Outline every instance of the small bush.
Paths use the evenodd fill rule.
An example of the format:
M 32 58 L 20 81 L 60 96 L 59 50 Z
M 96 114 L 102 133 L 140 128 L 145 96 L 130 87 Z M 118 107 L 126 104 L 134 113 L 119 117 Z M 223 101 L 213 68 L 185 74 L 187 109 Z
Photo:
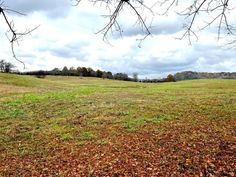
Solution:
M 40 78 L 42 79 L 46 77 L 46 73 L 43 71 L 39 71 L 35 73 L 35 77 Z

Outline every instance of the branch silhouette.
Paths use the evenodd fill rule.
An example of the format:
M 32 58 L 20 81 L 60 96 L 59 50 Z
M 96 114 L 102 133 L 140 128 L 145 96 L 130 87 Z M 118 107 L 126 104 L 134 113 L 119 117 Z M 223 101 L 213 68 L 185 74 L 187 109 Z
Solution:
M 223 33 L 229 36 L 233 36 L 235 38 L 228 42 L 230 44 L 236 44 L 236 23 L 229 18 L 230 13 L 235 10 L 230 3 L 233 0 L 191 0 L 187 2 L 190 5 L 183 9 L 182 7 L 182 11 L 176 13 L 176 14 L 185 18 L 185 21 L 183 27 L 183 34 L 179 39 L 187 38 L 190 44 L 193 37 L 198 41 L 198 32 L 199 32 L 213 25 L 216 25 L 217 33 L 216 31 L 218 40 L 220 39 Z M 176 11 L 172 8 L 180 6 L 179 5 L 184 2 L 177 0 L 156 0 L 152 6 L 147 5 L 148 0 L 86 0 L 95 4 L 99 3 L 101 5 L 106 7 L 109 11 L 109 15 L 103 15 L 103 17 L 108 18 L 107 24 L 105 23 L 104 27 L 97 32 L 103 34 L 103 40 L 108 42 L 108 34 L 113 32 L 114 30 L 119 32 L 122 37 L 123 30 L 118 18 L 123 11 L 125 7 L 128 7 L 131 12 L 133 12 L 137 19 L 134 23 L 138 25 L 142 34 L 141 39 L 137 39 L 141 42 L 140 43 L 152 34 L 150 30 L 152 26 L 152 19 L 149 25 L 147 23 L 147 18 L 151 15 L 153 19 L 155 15 L 166 15 L 170 12 Z M 16 53 L 15 55 L 14 46 L 17 42 L 18 45 L 18 40 L 25 35 L 29 34 L 33 31 L 37 29 L 39 26 L 32 29 L 26 30 L 22 32 L 18 32 L 14 27 L 14 22 L 10 22 L 6 13 L 8 11 L 22 15 L 26 15 L 22 13 L 8 8 L 3 8 L 3 3 L 0 3 L 0 14 L 3 18 L 6 24 L 8 29 L 7 36 L 10 42 L 11 46 L 11 50 L 14 58 L 25 66 L 24 62 L 18 59 Z M 165 13 L 157 13 L 153 10 L 156 6 L 160 7 Z M 78 6 L 82 0 L 74 0 L 75 3 L 74 6 Z M 200 21 L 202 20 L 198 18 L 202 15 L 205 15 L 206 17 L 205 21 Z M 204 22 L 204 24 L 198 27 L 197 25 L 199 21 Z M 143 14 L 144 11 L 149 13 L 147 17 Z
M 33 31 L 37 29 L 40 26 L 38 26 L 34 28 L 29 30 L 25 30 L 24 32 L 17 32 L 16 28 L 15 30 L 14 28 L 14 24 L 13 20 L 12 22 L 9 21 L 7 15 L 6 16 L 6 11 L 10 11 L 16 13 L 20 15 L 26 15 L 22 13 L 17 11 L 5 8 L 2 8 L 2 2 L 0 5 L 0 15 L 2 15 L 7 26 L 8 30 L 6 34 L 7 38 L 8 38 L 11 45 L 11 51 L 14 59 L 23 64 L 25 70 L 25 63 L 19 59 L 15 53 L 14 46 L 16 42 L 18 45 L 18 40 L 22 37 L 29 34 Z M 7 34 L 10 33 L 10 35 Z
M 180 12 L 176 12 L 176 14 L 185 18 L 185 22 L 183 25 L 183 34 L 179 39 L 187 38 L 191 45 L 192 37 L 198 39 L 198 32 L 206 29 L 206 28 L 216 24 L 217 31 L 217 35 L 218 41 L 223 33 L 229 35 L 235 36 L 236 32 L 236 24 L 229 20 L 230 11 L 231 12 L 235 10 L 235 8 L 232 8 L 232 4 L 229 4 L 230 0 L 192 0 L 188 1 L 189 6 L 183 8 Z M 95 4 L 105 5 L 108 9 L 115 9 L 114 11 L 110 10 L 110 15 L 104 15 L 104 17 L 108 17 L 109 19 L 102 29 L 96 33 L 103 33 L 103 40 L 107 40 L 108 33 L 114 30 L 118 31 L 122 35 L 123 30 L 122 30 L 118 20 L 117 19 L 124 7 L 130 7 L 131 11 L 133 11 L 137 17 L 137 23 L 140 27 L 142 32 L 144 32 L 144 36 L 142 40 L 146 39 L 147 36 L 151 35 L 150 27 L 151 28 L 153 24 L 147 25 L 146 19 L 140 11 L 147 10 L 153 15 L 166 15 L 170 12 L 176 11 L 172 9 L 179 6 L 184 3 L 177 0 L 156 0 L 152 6 L 148 7 L 147 0 L 87 0 Z M 202 22 L 205 24 L 196 28 L 197 23 L 200 21 L 198 17 L 202 16 L 200 15 L 205 15 L 207 20 Z M 164 13 L 158 13 L 153 10 L 155 6 L 161 7 Z M 79 5 L 82 0 L 75 0 L 75 6 Z
M 125 6 L 130 8 L 132 12 L 133 11 L 137 18 L 137 20 L 134 24 L 138 24 L 142 31 L 144 36 L 142 39 L 137 39 L 141 41 L 142 41 L 148 37 L 150 34 L 151 36 L 150 27 L 152 25 L 147 25 L 146 19 L 144 17 L 141 13 L 141 11 L 146 10 L 147 10 L 152 14 L 150 15 L 154 15 L 153 10 L 152 12 L 152 7 L 147 7 L 149 6 L 145 5 L 144 0 L 88 0 L 94 4 L 99 3 L 100 3 L 104 4 L 110 12 L 110 14 L 108 15 L 104 15 L 102 16 L 109 19 L 102 29 L 99 30 L 96 34 L 100 33 L 103 34 L 103 39 L 104 41 L 108 41 L 107 37 L 109 32 L 118 31 L 121 37 L 123 31 L 118 20 L 117 19 L 121 12 L 124 8 Z M 77 6 L 83 0 L 75 0 L 76 3 L 73 5 Z M 114 8 L 115 10 L 113 11 L 110 9 Z

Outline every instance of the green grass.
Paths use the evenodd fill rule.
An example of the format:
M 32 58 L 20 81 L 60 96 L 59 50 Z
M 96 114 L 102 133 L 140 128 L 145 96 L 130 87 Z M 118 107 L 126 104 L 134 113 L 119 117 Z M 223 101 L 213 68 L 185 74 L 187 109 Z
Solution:
M 25 114 L 26 113 L 22 110 L 18 109 L 14 109 L 10 110 L 0 110 L 0 115 L 1 115 L 0 119 L 11 118 L 19 117 L 23 117 Z
M 35 153 L 40 153 L 44 146 L 39 143 L 48 144 L 55 141 L 63 143 L 70 142 L 77 144 L 74 148 L 78 148 L 82 145 L 92 141 L 98 145 L 108 144 L 109 140 L 122 133 L 131 131 L 136 132 L 142 131 L 147 126 L 160 127 L 162 122 L 177 122 L 181 120 L 191 118 L 188 123 L 194 123 L 195 117 L 199 116 L 211 121 L 215 121 L 221 119 L 235 118 L 236 112 L 236 80 L 202 80 L 184 81 L 173 83 L 151 84 L 117 81 L 92 78 L 66 77 L 55 77 L 49 76 L 44 79 L 38 79 L 34 77 L 0 73 L 0 85 L 1 89 L 0 98 L 0 149 L 8 150 L 8 154 L 19 154 L 23 156 L 35 151 L 34 147 L 38 147 Z M 61 144 L 53 144 L 57 147 Z
M 136 129 L 139 125 L 152 124 L 158 124 L 164 121 L 170 121 L 179 120 L 181 117 L 177 115 L 165 114 L 161 114 L 153 117 L 149 117 L 145 118 L 146 117 L 139 118 L 135 118 L 125 121 L 124 125 L 124 129 L 125 128 L 130 131 L 134 131 L 138 129 Z
M 40 80 L 34 77 L 28 76 L 21 76 L 13 74 L 9 74 L 1 73 L 0 76 L 0 84 L 4 84 L 16 86 L 20 86 L 33 87 L 37 87 L 45 84 L 46 82 L 42 80 Z
M 89 131 L 83 131 L 85 132 L 81 132 L 79 135 L 79 140 L 85 141 L 95 139 L 96 137 L 96 136 L 93 132 Z

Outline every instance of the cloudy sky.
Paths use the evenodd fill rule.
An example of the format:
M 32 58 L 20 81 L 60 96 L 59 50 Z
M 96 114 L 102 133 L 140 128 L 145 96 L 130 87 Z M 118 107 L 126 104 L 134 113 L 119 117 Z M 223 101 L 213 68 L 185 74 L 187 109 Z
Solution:
M 18 69 L 22 71 L 43 69 L 44 70 L 50 70 L 56 67 L 59 68 L 75 66 L 74 67 L 82 66 L 114 72 L 124 72 L 130 75 L 135 72 L 139 73 L 140 77 L 158 78 L 164 76 L 169 73 L 174 73 L 185 70 L 216 72 L 223 71 L 236 72 L 236 50 L 224 45 L 230 37 L 224 38 L 219 41 L 217 39 L 216 29 L 214 25 L 204 31 L 198 33 L 198 41 L 193 36 L 191 46 L 187 39 L 178 40 L 184 32 L 182 27 L 186 20 L 175 13 L 178 9 L 174 9 L 167 15 L 161 16 L 157 14 L 153 17 L 150 12 L 139 9 L 145 19 L 148 25 L 152 22 L 151 35 L 142 42 L 140 48 L 138 39 L 142 39 L 143 35 L 142 31 L 136 23 L 136 17 L 130 8 L 124 8 L 118 20 L 123 32 L 122 37 L 116 32 L 108 35 L 109 44 L 103 41 L 103 34 L 95 34 L 106 25 L 108 19 L 103 16 L 109 14 L 108 10 L 100 4 L 94 5 L 85 0 L 81 2 L 77 7 L 73 6 L 74 2 L 70 0 L 43 0 L 39 1 L 25 0 L 8 0 L 4 2 L 4 7 L 13 9 L 27 14 L 27 16 L 22 16 L 9 12 L 7 14 L 9 18 L 14 21 L 15 30 L 22 31 L 40 25 L 40 27 L 29 35 L 20 40 L 18 45 L 16 45 L 15 50 L 17 57 L 25 63 L 26 69 L 18 62 L 13 59 L 9 42 L 5 35 L 7 28 L 3 20 L 2 16 L 0 16 L 0 59 L 4 59 L 16 65 Z M 229 14 L 230 20 L 235 21 L 235 11 Z M 165 8 L 157 6 L 159 8 L 154 8 L 155 12 L 160 12 Z M 200 19 L 205 17 L 199 17 L 198 24 L 204 23 Z

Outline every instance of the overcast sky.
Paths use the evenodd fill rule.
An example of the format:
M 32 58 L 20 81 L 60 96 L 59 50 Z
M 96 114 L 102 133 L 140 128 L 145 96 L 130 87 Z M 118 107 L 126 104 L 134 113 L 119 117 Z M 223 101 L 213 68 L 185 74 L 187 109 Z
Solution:
M 19 45 L 14 48 L 17 55 L 26 65 L 26 70 L 50 70 L 56 67 L 59 68 L 75 66 L 74 67 L 82 66 L 114 72 L 124 72 L 130 75 L 136 71 L 142 77 L 156 78 L 164 76 L 169 73 L 174 73 L 187 70 L 198 71 L 217 72 L 221 71 L 236 72 L 236 50 L 224 46 L 225 39 L 218 41 L 214 28 L 210 28 L 199 34 L 198 42 L 192 37 L 192 45 L 189 44 L 187 39 L 180 40 L 176 39 L 183 34 L 183 27 L 184 19 L 174 14 L 174 12 L 164 16 L 157 15 L 153 18 L 147 11 L 143 13 L 147 20 L 148 25 L 152 19 L 151 36 L 147 37 L 142 43 L 140 48 L 138 39 L 142 38 L 142 32 L 138 26 L 135 26 L 136 16 L 129 8 L 125 8 L 122 12 L 119 21 L 124 33 L 121 38 L 118 33 L 114 33 L 108 37 L 109 43 L 104 42 L 102 34 L 96 34 L 99 30 L 103 28 L 107 21 L 107 19 L 101 16 L 109 13 L 98 5 L 94 6 L 85 0 L 78 6 L 73 6 L 73 1 L 69 0 L 43 0 L 39 1 L 21 0 L 9 0 L 4 2 L 4 6 L 27 14 L 27 16 L 21 16 L 9 12 L 7 14 L 11 20 L 14 20 L 15 28 L 19 31 L 23 31 L 39 25 L 41 26 L 30 35 L 26 36 L 19 41 Z M 4 24 L 2 16 L 0 16 L 0 59 L 4 59 L 16 65 L 19 70 L 24 71 L 23 67 L 20 63 L 15 61 L 12 55 L 9 42 L 5 35 L 7 28 Z M 232 20 L 236 16 L 233 12 L 231 15 Z

